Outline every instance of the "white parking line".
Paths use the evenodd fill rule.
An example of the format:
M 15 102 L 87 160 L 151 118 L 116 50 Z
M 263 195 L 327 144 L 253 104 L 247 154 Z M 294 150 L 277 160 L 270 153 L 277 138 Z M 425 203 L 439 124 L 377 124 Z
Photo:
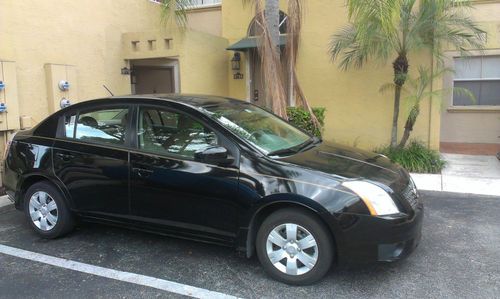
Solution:
M 120 271 L 61 258 L 24 250 L 0 244 L 0 253 L 16 257 L 67 269 L 85 273 L 116 280 L 154 288 L 177 294 L 189 296 L 196 298 L 238 298 L 230 295 L 192 286 L 152 277 L 129 272 Z

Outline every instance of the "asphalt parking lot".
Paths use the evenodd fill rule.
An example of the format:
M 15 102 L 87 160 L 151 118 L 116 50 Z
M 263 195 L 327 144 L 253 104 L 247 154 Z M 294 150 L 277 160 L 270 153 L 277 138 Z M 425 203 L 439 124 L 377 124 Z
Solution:
M 427 192 L 422 194 L 426 208 L 422 242 L 411 257 L 397 263 L 347 267 L 333 269 L 325 279 L 316 285 L 305 287 L 292 287 L 270 280 L 262 270 L 256 258 L 246 259 L 231 249 L 110 227 L 91 224 L 80 225 L 76 231 L 63 238 L 49 241 L 40 238 L 31 231 L 22 214 L 11 207 L 0 210 L 0 246 L 25 250 L 36 255 L 41 254 L 69 260 L 63 262 L 70 264 L 75 261 L 114 270 L 122 271 L 182 284 L 233 296 L 248 298 L 272 297 L 311 298 L 407 297 L 414 298 L 497 298 L 500 293 L 500 198 Z M 103 277 L 11 255 L 0 253 L 0 298 L 95 298 L 124 298 L 183 297 L 177 294 L 141 284 Z

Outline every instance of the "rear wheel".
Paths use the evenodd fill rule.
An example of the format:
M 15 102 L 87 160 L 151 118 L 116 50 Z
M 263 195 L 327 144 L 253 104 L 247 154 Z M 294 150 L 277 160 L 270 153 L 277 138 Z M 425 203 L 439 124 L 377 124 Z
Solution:
M 288 284 L 299 285 L 304 285 L 313 283 L 323 278 L 330 268 L 333 260 L 334 252 L 334 247 L 328 231 L 315 215 L 307 211 L 299 209 L 290 208 L 277 211 L 270 215 L 262 224 L 257 234 L 256 249 L 258 257 L 262 265 L 269 275 L 278 280 Z
M 24 201 L 24 208 L 26 216 L 32 228 L 40 235 L 45 238 L 56 238 L 65 234 L 72 230 L 74 226 L 74 218 L 64 202 L 62 194 L 54 186 L 47 182 L 39 182 L 34 184 L 25 192 Z

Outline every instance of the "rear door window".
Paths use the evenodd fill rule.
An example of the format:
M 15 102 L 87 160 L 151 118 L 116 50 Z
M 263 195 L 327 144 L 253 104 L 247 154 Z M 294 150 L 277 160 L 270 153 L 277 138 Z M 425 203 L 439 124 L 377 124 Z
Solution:
M 69 116 L 65 121 L 66 136 L 69 137 L 71 136 L 76 139 L 93 143 L 109 144 L 114 145 L 123 145 L 125 144 L 129 118 L 128 107 L 112 107 L 114 108 L 99 109 L 79 114 L 77 118 L 73 116 Z M 76 124 L 76 130 L 73 136 L 72 130 Z

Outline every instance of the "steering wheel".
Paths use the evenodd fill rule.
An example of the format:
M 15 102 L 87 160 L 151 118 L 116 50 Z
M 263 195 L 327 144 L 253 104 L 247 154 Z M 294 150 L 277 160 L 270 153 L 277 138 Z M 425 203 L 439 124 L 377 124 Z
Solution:
M 263 130 L 259 130 L 257 131 L 256 131 L 250 134 L 249 139 L 254 141 L 258 141 L 257 140 L 264 132 Z

